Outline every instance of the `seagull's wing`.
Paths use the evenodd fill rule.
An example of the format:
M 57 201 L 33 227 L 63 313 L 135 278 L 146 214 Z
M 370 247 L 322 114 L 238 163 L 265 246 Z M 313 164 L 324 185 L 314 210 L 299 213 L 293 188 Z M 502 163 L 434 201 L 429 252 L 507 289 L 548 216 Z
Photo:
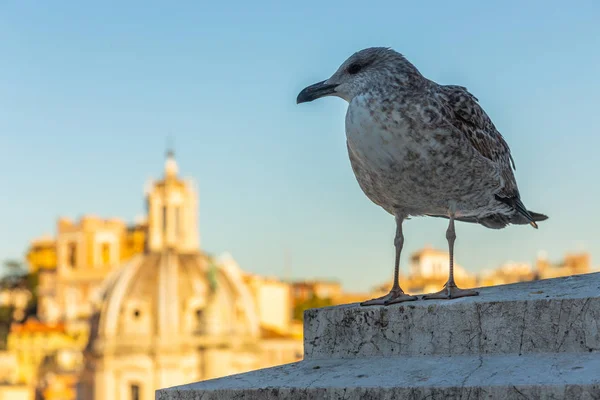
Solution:
M 466 136 L 474 148 L 483 156 L 497 163 L 506 165 L 515 169 L 514 161 L 510 152 L 510 148 L 489 117 L 478 103 L 478 99 L 468 91 L 465 87 L 453 85 L 441 86 L 440 97 L 438 97 L 451 112 L 453 117 L 450 122 Z
M 512 207 L 535 225 L 533 218 L 521 201 L 514 173 L 515 165 L 508 145 L 489 117 L 478 103 L 478 99 L 470 93 L 465 87 L 453 85 L 439 86 L 440 90 L 436 93 L 438 100 L 448 113 L 448 120 L 456 129 L 463 133 L 473 147 L 477 152 L 497 165 L 504 182 L 504 187 L 495 195 L 498 200 Z

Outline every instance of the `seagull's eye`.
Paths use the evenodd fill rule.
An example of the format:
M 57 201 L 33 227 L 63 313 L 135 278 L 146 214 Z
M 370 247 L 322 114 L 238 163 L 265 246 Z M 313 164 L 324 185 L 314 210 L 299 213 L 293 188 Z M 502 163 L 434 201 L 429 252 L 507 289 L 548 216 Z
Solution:
M 359 72 L 362 68 L 363 67 L 359 64 L 357 63 L 353 63 L 348 67 L 347 72 L 352 75 L 353 75 Z

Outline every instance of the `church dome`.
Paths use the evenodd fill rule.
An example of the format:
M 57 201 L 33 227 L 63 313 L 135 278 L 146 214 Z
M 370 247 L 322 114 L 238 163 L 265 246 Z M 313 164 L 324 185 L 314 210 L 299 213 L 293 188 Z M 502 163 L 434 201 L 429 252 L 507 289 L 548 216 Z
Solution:
M 136 256 L 109 276 L 98 293 L 97 310 L 92 326 L 88 348 L 92 351 L 98 347 L 120 351 L 133 347 L 152 346 L 162 343 L 170 347 L 180 344 L 194 346 L 212 337 L 212 341 L 218 338 L 225 341 L 232 337 L 243 338 L 253 338 L 259 336 L 259 325 L 251 293 L 243 282 L 240 269 L 230 258 L 218 261 L 200 252 L 193 254 L 181 254 L 173 250 L 162 251 Z

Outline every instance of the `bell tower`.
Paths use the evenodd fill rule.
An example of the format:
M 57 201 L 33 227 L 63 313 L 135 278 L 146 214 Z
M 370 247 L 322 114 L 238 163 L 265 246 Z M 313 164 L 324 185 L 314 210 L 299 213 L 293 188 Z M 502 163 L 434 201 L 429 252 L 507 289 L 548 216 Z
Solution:
M 181 253 L 191 253 L 199 250 L 198 215 L 198 205 L 197 194 L 193 182 L 180 179 L 178 175 L 178 167 L 173 150 L 168 150 L 166 156 L 163 179 L 150 185 L 147 195 L 149 232 L 148 243 L 148 248 L 152 253 L 171 249 Z

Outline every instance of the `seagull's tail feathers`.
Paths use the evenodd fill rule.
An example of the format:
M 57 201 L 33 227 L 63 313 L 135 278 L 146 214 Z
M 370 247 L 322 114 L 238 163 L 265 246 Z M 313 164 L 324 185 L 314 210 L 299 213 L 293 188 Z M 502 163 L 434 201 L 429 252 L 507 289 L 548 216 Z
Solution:
M 537 222 L 543 221 L 548 219 L 548 216 L 543 214 L 531 211 L 527 211 L 531 217 L 531 219 L 526 218 L 526 217 L 519 213 L 514 216 L 511 220 L 511 224 L 528 224 L 532 226 L 537 229 L 538 227 Z
M 549 218 L 548 216 L 535 212 L 529 211 L 522 202 L 519 197 L 503 197 L 496 195 L 495 198 L 499 201 L 513 208 L 517 213 L 510 217 L 510 224 L 517 224 L 521 225 L 528 224 L 537 229 L 538 227 L 537 222 L 543 221 Z

